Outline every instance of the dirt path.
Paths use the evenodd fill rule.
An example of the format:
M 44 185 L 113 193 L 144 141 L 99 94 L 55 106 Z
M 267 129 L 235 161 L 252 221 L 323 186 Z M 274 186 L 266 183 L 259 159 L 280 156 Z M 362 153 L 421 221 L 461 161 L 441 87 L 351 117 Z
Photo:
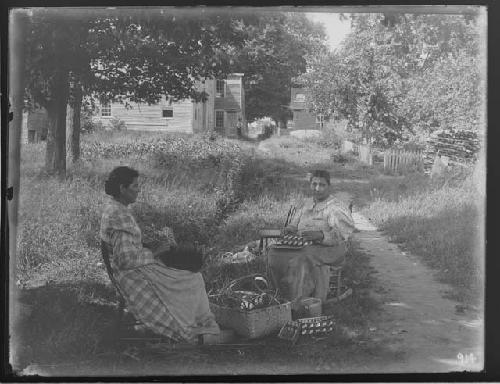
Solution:
M 393 350 L 402 354 L 403 358 L 401 362 L 390 362 L 379 369 L 383 372 L 442 372 L 470 370 L 474 371 L 481 370 L 483 366 L 483 322 L 481 317 L 471 313 L 457 313 L 456 308 L 458 303 L 443 297 L 452 287 L 437 282 L 432 271 L 421 263 L 417 257 L 402 252 L 397 245 L 391 243 L 362 215 L 354 213 L 355 225 L 361 231 L 356 233 L 361 249 L 370 256 L 370 262 L 376 271 L 375 275 L 379 285 L 373 294 L 383 303 L 381 312 L 370 327 L 372 340 L 387 344 Z

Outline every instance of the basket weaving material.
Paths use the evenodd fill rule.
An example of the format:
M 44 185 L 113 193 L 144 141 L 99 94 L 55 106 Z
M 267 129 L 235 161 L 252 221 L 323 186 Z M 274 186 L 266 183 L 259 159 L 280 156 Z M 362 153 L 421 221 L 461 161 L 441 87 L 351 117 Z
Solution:
M 233 329 L 238 334 L 244 337 L 252 338 L 258 338 L 279 331 L 284 324 L 291 320 L 291 303 L 287 302 L 282 304 L 251 310 L 243 310 L 221 306 L 214 303 L 210 303 L 210 307 L 215 317 L 218 324 L 223 327 Z

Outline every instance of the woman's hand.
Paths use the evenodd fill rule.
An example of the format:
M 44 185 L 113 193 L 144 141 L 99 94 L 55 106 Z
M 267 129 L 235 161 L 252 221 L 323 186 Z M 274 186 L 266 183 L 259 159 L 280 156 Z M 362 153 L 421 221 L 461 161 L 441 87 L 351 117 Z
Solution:
M 302 231 L 301 236 L 307 241 L 320 242 L 324 239 L 324 235 L 322 231 Z
M 169 251 L 172 249 L 172 245 L 171 245 L 167 243 L 162 243 L 152 250 L 153 256 L 155 258 L 159 257 L 161 254 Z
M 289 225 L 285 227 L 284 226 L 282 233 L 284 235 L 288 235 L 293 234 L 293 235 L 297 234 L 298 230 L 299 229 L 295 226 Z

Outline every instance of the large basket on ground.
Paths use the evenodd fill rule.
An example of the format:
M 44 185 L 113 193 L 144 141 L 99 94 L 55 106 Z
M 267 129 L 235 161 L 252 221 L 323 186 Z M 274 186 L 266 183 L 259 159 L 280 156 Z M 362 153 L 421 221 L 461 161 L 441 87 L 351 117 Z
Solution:
M 291 320 L 291 302 L 274 305 L 268 307 L 249 310 L 243 310 L 221 306 L 214 303 L 210 303 L 210 307 L 216 318 L 217 323 L 222 327 L 232 329 L 241 336 L 253 339 L 279 332 L 282 326 Z

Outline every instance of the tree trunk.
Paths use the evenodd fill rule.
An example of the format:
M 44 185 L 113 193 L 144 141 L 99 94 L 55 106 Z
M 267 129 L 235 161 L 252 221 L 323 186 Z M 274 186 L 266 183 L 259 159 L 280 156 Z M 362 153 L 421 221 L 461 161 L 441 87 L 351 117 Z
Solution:
M 48 103 L 47 108 L 49 123 L 46 150 L 46 159 L 45 163 L 46 169 L 49 174 L 55 174 L 64 179 L 66 172 L 66 116 L 68 97 L 69 86 L 68 79 L 68 72 L 63 70 L 59 70 L 55 77 L 52 91 L 53 99 Z
M 73 163 L 79 160 L 80 154 L 80 143 L 81 121 L 81 112 L 82 100 L 83 94 L 81 88 L 77 86 L 73 90 L 73 99 L 69 106 L 67 120 L 67 148 L 68 154 L 71 154 L 71 158 Z
M 72 147 L 72 158 L 73 162 L 77 162 L 80 157 L 80 142 L 81 122 L 81 118 L 82 96 L 82 90 L 79 86 L 75 91 L 75 99 L 73 107 L 73 119 L 72 123 L 73 128 L 71 137 Z
M 71 102 L 67 105 L 66 122 L 66 158 L 67 164 L 70 160 L 70 158 L 73 152 L 72 147 L 72 143 L 73 121 L 74 109 L 71 103 Z

